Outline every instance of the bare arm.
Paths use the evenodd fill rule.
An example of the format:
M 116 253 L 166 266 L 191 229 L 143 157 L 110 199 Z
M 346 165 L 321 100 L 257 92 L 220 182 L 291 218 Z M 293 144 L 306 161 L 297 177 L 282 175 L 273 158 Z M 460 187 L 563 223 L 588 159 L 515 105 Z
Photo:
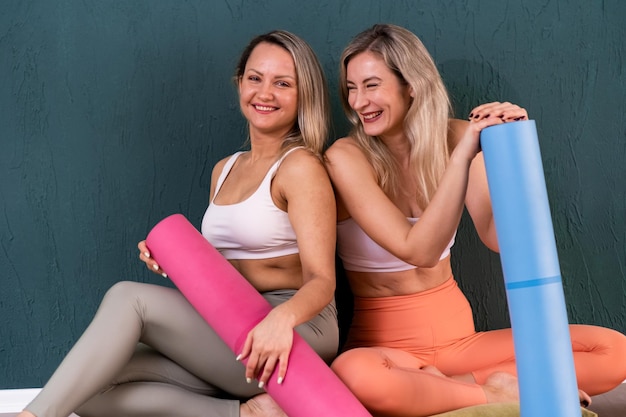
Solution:
M 278 313 L 293 317 L 293 327 L 312 319 L 332 300 L 335 288 L 335 258 L 336 226 L 336 211 L 334 195 L 330 181 L 322 163 L 310 153 L 303 151 L 297 151 L 283 162 L 281 176 L 276 180 L 287 203 L 287 210 L 291 224 L 296 234 L 302 268 L 303 285 L 291 299 L 275 309 Z
M 495 227 L 484 162 L 483 154 L 479 152 L 471 163 L 465 203 L 481 241 L 490 249 L 496 252 L 499 251 Z M 470 120 L 479 120 L 488 115 L 494 115 L 506 122 L 528 119 L 526 110 L 508 102 L 500 103 L 495 102 L 479 106 L 472 110 Z M 450 121 L 450 146 L 455 147 L 471 122 L 456 119 Z
M 311 319 L 330 303 L 333 297 L 335 288 L 335 265 L 336 211 L 333 191 L 325 169 L 318 159 L 306 151 L 295 151 L 284 160 L 274 181 L 273 189 L 279 190 L 282 199 L 286 202 L 288 215 L 297 237 L 302 273 L 302 285 L 291 299 L 273 309 L 248 335 L 241 357 L 250 357 L 246 367 L 246 377 L 252 379 L 258 375 L 260 388 L 266 383 L 274 369 L 278 364 L 278 382 L 281 383 L 286 374 L 289 356 L 293 341 L 293 328 Z
M 501 107 L 484 105 L 475 112 L 478 116 L 470 122 L 460 122 L 455 126 L 452 140 L 453 148 L 448 166 L 441 180 L 437 191 L 415 225 L 410 224 L 403 213 L 398 209 L 377 184 L 373 171 L 365 156 L 352 139 L 345 138 L 338 141 L 327 151 L 328 169 L 335 189 L 349 214 L 371 238 L 395 256 L 418 267 L 431 267 L 437 264 L 442 253 L 456 231 L 466 202 L 474 220 L 478 225 L 481 234 L 492 248 L 498 248 L 490 239 L 489 225 L 492 221 L 490 202 L 485 180 L 482 156 L 478 157 L 480 132 L 483 128 L 508 121 L 505 112 L 518 113 L 525 110 L 506 102 Z

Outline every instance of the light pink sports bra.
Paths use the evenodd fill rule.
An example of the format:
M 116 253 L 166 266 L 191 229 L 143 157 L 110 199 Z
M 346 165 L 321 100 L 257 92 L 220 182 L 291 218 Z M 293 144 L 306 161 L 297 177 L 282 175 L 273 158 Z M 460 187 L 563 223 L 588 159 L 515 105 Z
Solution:
M 217 181 L 214 196 L 203 217 L 201 230 L 204 237 L 227 259 L 263 259 L 299 253 L 295 234 L 286 212 L 275 206 L 271 194 L 271 184 L 278 168 L 284 159 L 294 148 L 283 155 L 277 162 L 272 165 L 256 191 L 248 198 L 238 203 L 226 205 L 215 204 L 214 200 L 222 185 L 237 159 L 243 152 L 237 152 L 227 161 Z
M 339 222 L 337 226 L 337 242 L 338 254 L 342 261 L 345 269 L 349 271 L 362 272 L 395 272 L 408 270 L 418 268 L 415 266 L 407 263 L 396 257 L 372 240 L 352 218 L 348 218 Z M 454 236 L 442 254 L 440 260 L 445 258 L 450 254 L 450 250 L 454 243 Z M 415 224 L 419 218 L 408 218 L 409 222 Z

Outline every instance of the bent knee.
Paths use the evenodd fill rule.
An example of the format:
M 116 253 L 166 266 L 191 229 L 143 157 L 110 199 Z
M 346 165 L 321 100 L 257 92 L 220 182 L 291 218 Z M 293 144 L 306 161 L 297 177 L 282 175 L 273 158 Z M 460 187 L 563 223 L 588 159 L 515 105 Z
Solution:
M 587 386 L 586 390 L 594 395 L 611 390 L 626 380 L 626 335 L 612 329 L 598 326 L 584 325 L 572 325 L 574 354 L 580 358 L 576 364 L 576 373 L 581 375 L 579 381 L 579 385 L 589 385 L 589 381 L 593 382 L 591 388 Z
M 331 363 L 331 369 L 349 386 L 356 383 L 360 380 L 365 379 L 369 379 L 368 375 L 370 374 L 371 362 L 376 359 L 367 348 L 355 348 L 342 353 Z
M 606 329 L 608 341 L 607 342 L 607 351 L 609 352 L 610 358 L 607 371 L 613 369 L 615 373 L 615 387 L 626 380 L 626 335 L 611 329 Z
M 384 354 L 373 349 L 365 348 L 356 348 L 345 352 L 338 356 L 332 364 L 331 368 L 339 377 L 350 390 L 363 404 L 368 409 L 378 409 L 389 400 L 391 386 L 385 382 L 391 375 L 392 365 L 389 360 Z
M 141 287 L 146 284 L 130 281 L 121 281 L 112 285 L 107 291 L 104 296 L 103 300 L 114 299 L 126 298 L 135 296 L 139 292 Z

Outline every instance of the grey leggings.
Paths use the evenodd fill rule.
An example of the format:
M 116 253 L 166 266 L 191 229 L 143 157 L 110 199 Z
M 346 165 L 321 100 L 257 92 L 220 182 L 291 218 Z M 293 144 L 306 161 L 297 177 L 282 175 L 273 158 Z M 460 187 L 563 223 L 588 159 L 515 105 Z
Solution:
M 262 392 L 255 383 L 246 384 L 244 365 L 235 360 L 235 356 L 187 301 L 178 290 L 161 286 L 134 282 L 121 282 L 114 285 L 106 294 L 93 320 L 40 393 L 25 409 L 40 417 L 66 417 L 73 412 L 83 417 L 159 416 L 196 417 L 202 416 L 239 417 L 239 402 Z M 338 345 L 338 330 L 334 302 L 313 319 L 295 329 L 328 364 L 335 357 Z M 287 300 L 294 294 L 295 290 L 282 290 L 263 293 L 264 297 L 274 306 Z

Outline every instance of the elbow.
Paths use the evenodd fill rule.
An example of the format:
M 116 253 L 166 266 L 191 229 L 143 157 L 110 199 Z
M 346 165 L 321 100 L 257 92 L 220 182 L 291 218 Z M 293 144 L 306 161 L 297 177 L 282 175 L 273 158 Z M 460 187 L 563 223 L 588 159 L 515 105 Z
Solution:
M 495 228 L 495 224 L 492 222 L 488 230 L 484 233 L 479 233 L 479 237 L 482 242 L 487 248 L 496 253 L 499 253 L 499 247 L 496 230 Z
M 497 242 L 498 241 L 494 239 L 493 241 L 483 241 L 486 247 L 495 253 L 499 253 L 499 246 Z
M 421 261 L 417 263 L 413 263 L 416 267 L 421 268 L 432 268 L 436 266 L 437 266 L 441 259 L 437 258 L 432 258 L 434 259 L 428 259 Z
M 410 256 L 403 259 L 406 262 L 419 268 L 432 268 L 438 265 L 441 259 L 441 253 L 433 254 L 422 253 L 420 254 L 413 254 Z

